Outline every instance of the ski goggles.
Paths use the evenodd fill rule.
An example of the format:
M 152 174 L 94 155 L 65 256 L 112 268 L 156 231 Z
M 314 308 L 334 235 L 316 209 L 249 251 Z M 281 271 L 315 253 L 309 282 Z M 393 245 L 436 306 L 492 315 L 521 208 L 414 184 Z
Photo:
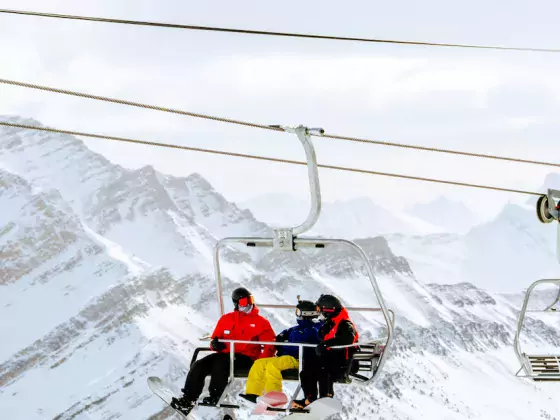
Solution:
M 254 304 L 254 299 L 252 295 L 248 297 L 243 297 L 239 299 L 238 304 L 239 306 L 244 307 Z
M 335 311 L 335 309 L 334 308 L 320 307 L 318 306 L 316 307 L 317 311 L 325 313 L 334 313 Z
M 317 317 L 320 315 L 318 311 L 302 311 L 301 309 L 297 308 L 296 309 L 296 317 L 300 318 L 301 317 Z

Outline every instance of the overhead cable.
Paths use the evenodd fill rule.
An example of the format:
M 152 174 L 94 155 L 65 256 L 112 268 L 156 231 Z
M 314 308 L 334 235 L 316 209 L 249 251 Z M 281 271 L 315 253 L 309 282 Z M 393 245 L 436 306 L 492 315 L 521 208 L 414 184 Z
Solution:
M 297 165 L 307 165 L 307 162 L 247 154 L 238 153 L 206 148 L 201 148 L 134 139 L 73 131 L 44 127 L 0 121 L 0 126 L 49 132 L 100 139 L 139 144 L 151 146 L 170 148 L 221 155 L 281 163 Z M 317 164 L 319 168 L 348 172 L 382 176 L 444 184 L 513 193 L 536 196 L 542 196 L 542 193 L 523 190 L 506 188 L 437 179 L 407 175 L 375 171 L 356 168 L 321 164 Z
M 220 32 L 259 35 L 289 37 L 314 39 L 365 42 L 370 43 L 381 43 L 424 46 L 448 47 L 521 51 L 544 52 L 550 52 L 559 53 L 560 49 L 525 47 L 515 47 L 484 45 L 428 42 L 420 41 L 411 41 L 353 37 L 298 33 L 266 31 L 260 30 L 228 28 L 178 24 L 169 23 L 108 18 L 39 12 L 5 9 L 0 9 L 0 13 L 63 19 L 88 21 L 132 25 L 158 27 L 192 30 Z
M 38 85 L 4 79 L 0 79 L 0 83 L 8 84 L 23 87 L 80 97 L 131 106 L 183 115 L 192 117 L 212 120 L 227 123 L 241 125 L 255 128 L 259 128 L 276 131 L 284 131 L 280 128 L 276 128 L 265 125 L 256 124 L 248 122 L 239 121 L 231 119 L 211 116 L 197 113 L 184 111 L 160 106 L 145 104 L 119 99 L 112 98 L 77 92 L 61 89 Z
M 283 131 L 281 128 L 268 125 L 259 124 L 226 118 L 213 116 L 154 105 L 145 104 L 126 100 L 94 95 L 90 94 L 17 81 L 5 79 L 0 79 L 0 83 L 74 96 L 137 107 L 205 119 L 244 126 L 275 131 Z M 392 147 L 402 148 L 472 157 L 514 162 L 555 167 L 560 167 L 559 163 L 532 160 L 512 157 L 507 157 L 455 150 L 414 145 L 353 137 L 328 134 L 310 134 L 314 136 L 360 143 L 364 143 Z

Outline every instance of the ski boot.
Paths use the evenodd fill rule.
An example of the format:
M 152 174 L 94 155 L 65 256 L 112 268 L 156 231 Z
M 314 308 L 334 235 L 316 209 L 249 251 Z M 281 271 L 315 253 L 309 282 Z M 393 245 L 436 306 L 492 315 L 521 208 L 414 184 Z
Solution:
M 172 397 L 171 402 L 171 407 L 179 411 L 185 415 L 186 416 L 188 416 L 195 406 L 196 401 L 191 401 L 186 399 L 185 396 L 179 397 L 181 398 Z
M 207 396 L 202 399 L 202 401 L 201 405 L 210 406 L 216 406 L 219 400 L 220 399 L 212 396 Z
M 239 396 L 248 401 L 254 404 L 258 403 L 257 402 L 258 395 L 254 394 L 239 394 Z

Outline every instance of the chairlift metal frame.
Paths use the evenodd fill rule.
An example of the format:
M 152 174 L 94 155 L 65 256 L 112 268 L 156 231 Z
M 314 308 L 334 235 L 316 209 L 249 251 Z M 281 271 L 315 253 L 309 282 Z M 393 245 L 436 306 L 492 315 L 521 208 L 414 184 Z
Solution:
M 521 365 L 520 369 L 517 371 L 516 376 L 529 378 L 535 381 L 560 381 L 560 351 L 558 355 L 549 354 L 528 354 L 522 351 L 520 341 L 520 337 L 524 322 L 526 313 L 531 312 L 537 312 L 541 313 L 550 312 L 558 312 L 554 307 L 560 300 L 560 279 L 540 279 L 530 285 L 525 294 L 523 304 L 518 317 L 517 329 L 514 339 L 514 351 Z M 557 257 L 560 262 L 560 204 L 555 203 L 555 198 L 560 198 L 560 190 L 548 189 L 547 194 L 543 195 L 537 200 L 536 207 L 537 217 L 541 223 L 547 224 L 556 220 L 558 222 L 557 227 Z M 554 302 L 542 310 L 527 310 L 528 303 L 531 295 L 535 288 L 544 284 L 556 284 L 559 288 Z M 524 375 L 519 374 L 523 369 Z
M 560 279 L 542 279 L 534 282 L 527 290 L 519 316 L 518 320 L 517 329 L 514 340 L 514 349 L 521 366 L 515 376 L 530 378 L 536 381 L 560 381 L 560 352 L 557 354 L 527 354 L 522 350 L 520 342 L 520 337 L 526 313 L 531 312 L 537 312 L 541 313 L 548 312 L 558 312 L 553 308 L 560 300 Z M 556 284 L 559 288 L 556 298 L 552 304 L 547 306 L 544 310 L 527 310 L 528 303 L 532 292 L 537 287 L 544 284 Z M 526 375 L 518 375 L 523 370 Z
M 386 307 L 385 303 L 367 255 L 361 247 L 352 241 L 344 239 L 310 238 L 301 238 L 297 236 L 311 229 L 319 217 L 321 209 L 321 197 L 317 163 L 314 147 L 311 141 L 310 134 L 323 134 L 324 130 L 320 128 L 308 128 L 301 125 L 296 127 L 276 126 L 290 133 L 295 133 L 302 144 L 306 154 L 311 202 L 310 210 L 307 217 L 300 225 L 289 228 L 274 228 L 272 237 L 229 237 L 219 240 L 215 246 L 214 259 L 214 268 L 217 290 L 217 295 L 220 315 L 224 314 L 222 279 L 220 268 L 220 250 L 224 247 L 231 244 L 244 244 L 249 247 L 265 247 L 288 252 L 293 252 L 305 248 L 315 248 L 320 249 L 335 245 L 342 245 L 354 251 L 360 258 L 366 267 L 366 271 L 378 303 L 378 307 L 346 307 L 350 311 L 382 312 L 387 328 L 387 336 L 370 342 L 360 342 L 345 346 L 335 346 L 338 348 L 360 346 L 368 349 L 361 353 L 364 359 L 370 359 L 372 375 L 370 378 L 360 375 L 353 375 L 352 383 L 364 386 L 371 385 L 379 375 L 389 354 L 393 338 L 394 326 L 394 312 Z M 235 378 L 233 363 L 236 343 L 242 343 L 272 345 L 281 345 L 274 342 L 246 341 L 242 340 L 219 340 L 230 343 L 230 370 L 228 383 L 218 402 L 217 407 L 223 407 L 236 408 L 236 406 L 223 403 Z M 277 308 L 296 309 L 295 305 L 280 305 L 261 303 L 256 302 L 257 306 L 263 308 Z M 297 396 L 301 388 L 300 383 L 291 397 L 285 409 L 276 409 L 272 411 L 290 412 L 291 403 Z M 302 360 L 303 347 L 317 347 L 313 344 L 281 343 L 282 346 L 286 345 L 299 347 L 300 360 Z M 199 350 L 210 350 L 207 348 L 200 348 L 194 353 L 192 364 L 195 360 Z M 300 362 L 298 376 L 302 367 Z M 359 363 L 359 357 L 355 360 Z M 373 364 L 376 358 L 375 367 Z

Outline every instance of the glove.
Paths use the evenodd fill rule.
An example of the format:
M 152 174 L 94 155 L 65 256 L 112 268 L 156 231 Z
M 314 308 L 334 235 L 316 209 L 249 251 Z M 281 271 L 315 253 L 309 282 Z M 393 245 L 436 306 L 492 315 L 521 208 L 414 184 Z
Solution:
M 210 343 L 210 348 L 215 351 L 219 351 L 225 349 L 226 347 L 227 346 L 223 343 L 219 342 L 217 337 L 215 337 Z
M 323 356 L 327 351 L 327 347 L 325 343 L 323 342 L 322 342 L 318 344 L 315 350 L 317 356 Z

